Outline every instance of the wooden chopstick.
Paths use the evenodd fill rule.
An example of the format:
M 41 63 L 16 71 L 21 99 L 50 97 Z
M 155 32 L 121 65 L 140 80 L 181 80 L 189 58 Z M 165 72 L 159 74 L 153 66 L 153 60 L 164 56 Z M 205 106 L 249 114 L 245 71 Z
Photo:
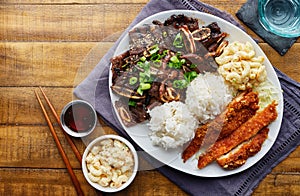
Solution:
M 67 157 L 66 154 L 63 149 L 61 144 L 55 131 L 48 115 L 38 94 L 36 90 L 35 93 L 35 94 L 38 101 L 41 107 L 46 120 L 50 129 L 52 135 L 54 139 L 60 153 L 66 166 L 69 173 L 72 181 L 75 187 L 76 191 L 78 195 L 84 195 L 79 182 L 75 174 Z
M 64 131 L 63 132 L 63 127 L 62 127 L 60 119 L 56 111 L 50 101 L 41 87 L 38 88 L 41 90 L 41 91 L 44 97 L 52 112 L 64 135 L 67 141 L 71 147 L 75 155 L 80 163 L 81 165 L 82 157 L 76 146 L 73 142 L 73 141 L 68 134 Z

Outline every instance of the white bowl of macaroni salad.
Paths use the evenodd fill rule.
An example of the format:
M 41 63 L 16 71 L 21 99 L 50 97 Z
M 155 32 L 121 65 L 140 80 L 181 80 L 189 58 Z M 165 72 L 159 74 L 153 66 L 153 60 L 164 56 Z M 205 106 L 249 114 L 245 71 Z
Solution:
M 98 190 L 105 192 L 116 192 L 125 189 L 134 179 L 136 175 L 138 167 L 138 158 L 137 153 L 132 145 L 129 141 L 124 138 L 117 135 L 105 135 L 97 138 L 90 143 L 87 147 L 83 155 L 82 160 L 82 170 L 85 177 L 89 184 Z

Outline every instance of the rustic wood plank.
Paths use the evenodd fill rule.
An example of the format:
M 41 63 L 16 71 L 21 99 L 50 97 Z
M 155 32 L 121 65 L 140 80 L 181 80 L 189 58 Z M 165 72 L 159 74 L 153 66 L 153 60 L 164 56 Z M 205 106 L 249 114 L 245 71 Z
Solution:
M 300 146 L 298 146 L 290 155 L 275 167 L 272 171 L 272 173 L 283 173 L 288 172 L 300 175 L 300 163 L 299 165 L 300 157 Z
M 0 171 L 1 180 L 7 183 L 0 183 L 0 192 L 6 195 L 54 195 L 58 193 L 61 195 L 75 195 L 75 191 L 66 170 L 62 169 L 54 169 L 50 170 L 40 169 L 25 169 L 5 168 L 1 168 Z M 138 174 L 133 183 L 128 188 L 121 192 L 113 194 L 106 194 L 109 195 L 166 195 L 188 195 L 180 189 L 163 176 L 154 171 L 140 171 Z M 284 195 L 295 196 L 300 194 L 299 183 L 299 174 L 272 174 L 268 176 L 259 184 L 258 188 L 254 191 L 253 195 L 264 195 L 269 196 L 274 195 Z M 88 195 L 96 195 L 97 193 L 85 180 L 80 170 L 75 170 L 75 173 L 79 180 L 84 193 Z
M 47 86 L 73 86 L 84 79 L 107 51 L 109 50 L 113 43 L 105 42 L 101 43 L 87 42 L 60 43 L 38 42 L 1 42 L 0 45 L 0 70 L 2 74 L 0 76 L 1 86 L 34 86 L 38 85 Z M 92 54 L 93 58 L 87 58 L 91 56 Z
M 20 88 L 2 87 L 0 90 L 1 91 L 0 98 L 1 101 L 0 105 L 1 111 L 7 111 L 1 114 L 0 124 L 2 125 L 1 130 L 1 139 L 7 138 L 14 137 L 11 141 L 5 141 L 13 144 L 17 138 L 23 134 L 27 134 L 27 136 L 20 138 L 25 140 L 31 137 L 38 137 L 33 140 L 38 141 L 39 138 L 44 138 L 46 133 L 46 136 L 52 138 L 48 130 L 45 120 L 41 112 L 40 106 L 38 104 L 35 100 L 34 90 L 38 90 L 38 88 Z M 53 104 L 59 115 L 65 104 L 72 100 L 74 98 L 72 94 L 72 88 L 56 88 L 48 87 L 43 89 L 44 90 Z M 279 171 L 285 171 L 286 168 L 291 169 L 288 171 L 294 172 L 300 169 L 299 160 L 300 154 L 300 150 L 295 151 L 289 156 L 290 160 L 283 161 L 284 164 Z M 111 133 L 108 127 L 100 119 L 99 126 L 102 125 L 105 133 Z M 21 146 L 32 146 L 31 140 L 26 143 Z M 35 131 L 35 133 L 31 135 L 31 130 Z M 42 142 L 37 146 L 44 144 L 44 141 L 40 141 Z M 56 123 L 52 116 L 52 122 Z M 6 145 L 2 144 L 5 146 L 9 146 L 11 145 Z M 17 149 L 13 149 L 12 152 Z M 30 155 L 30 152 L 26 153 Z M 10 147 L 14 147 L 13 145 Z
M 1 148 L 0 157 L 1 155 L 0 163 L 2 167 L 9 167 L 32 168 L 66 168 L 58 151 L 53 138 L 48 127 L 49 126 L 0 126 L 0 140 L 2 141 L 0 144 Z M 59 128 L 55 125 L 57 134 L 68 157 L 72 166 L 77 169 L 81 167 L 81 164 L 77 160 Z M 82 155 L 85 148 L 85 146 L 81 140 L 82 139 L 74 139 L 74 142 Z
M 54 142 L 43 117 L 40 108 L 35 99 L 33 91 L 38 88 L 0 88 L 1 92 L 0 96 L 2 101 L 0 105 L 1 110 L 7 112 L 2 115 L 0 131 L 0 139 L 6 142 L 1 144 L 1 149 L 5 149 L 0 156 L 5 158 L 1 165 L 9 166 L 12 162 L 16 166 L 25 165 L 32 165 L 31 161 L 28 157 L 36 158 L 33 153 L 42 148 L 44 152 L 38 155 L 38 158 L 42 160 L 46 159 L 46 162 L 36 162 L 37 165 L 43 166 L 52 160 L 60 160 L 60 156 L 56 150 Z M 72 88 L 44 88 L 59 114 L 65 104 L 71 100 L 72 100 Z M 300 160 L 299 162 L 300 152 L 298 147 L 298 150 L 294 151 L 291 155 L 274 169 L 274 172 L 295 172 L 300 171 Z M 100 120 L 95 133 L 90 137 L 94 137 L 102 134 L 115 133 Z M 81 149 L 82 153 L 85 147 L 81 145 L 82 140 L 76 140 L 77 144 Z M 19 145 L 14 145 L 19 138 L 21 141 L 17 143 L 23 146 L 29 146 L 32 148 L 19 148 Z M 63 161 L 55 162 L 53 167 L 62 167 Z M 47 157 L 53 152 L 48 152 L 49 149 L 55 149 L 55 155 Z M 72 155 L 72 163 L 77 162 Z M 63 139 L 62 138 L 63 145 L 68 146 Z M 66 154 L 72 154 L 69 148 Z M 59 135 L 63 138 L 61 132 L 58 130 Z M 15 152 L 15 154 L 10 154 L 11 152 Z M 60 96 L 60 100 L 56 98 Z M 51 122 L 55 122 L 53 118 Z
M 3 167 L 38 168 L 65 168 L 65 166 L 58 151 L 48 127 L 46 125 L 26 126 L 2 126 L 0 128 L 0 149 L 0 165 Z M 272 173 L 296 173 L 300 171 L 300 146 L 295 151 L 288 156 L 288 158 L 283 161 L 273 169 Z M 73 138 L 74 142 L 82 155 L 87 144 L 93 139 L 101 135 L 108 134 L 114 134 L 116 133 L 102 122 L 100 123 L 105 127 L 100 127 L 100 125 L 96 128 L 92 135 L 84 139 Z M 81 167 L 64 137 L 57 125 L 55 127 L 59 138 L 70 160 L 71 165 L 77 169 Z M 142 163 L 145 165 L 140 168 L 151 168 L 146 163 Z
M 149 0 L 118 0 L 114 1 L 104 0 L 1 0 L 0 5 L 0 97 L 0 195 L 75 195 L 75 190 L 59 154 L 37 103 L 33 92 L 37 86 L 45 86 L 45 90 L 59 113 L 63 106 L 74 98 L 72 94 L 73 85 L 85 77 L 93 67 L 112 45 Z M 254 191 L 253 195 L 300 195 L 299 162 L 300 146 L 291 155 L 272 170 L 272 173 L 267 176 Z M 157 171 L 140 171 L 133 184 L 123 191 L 113 195 L 187 195 Z M 297 55 L 300 48 L 299 40 L 283 58 L 277 54 L 269 45 L 265 43 L 246 27 L 247 32 L 253 37 L 259 40 L 260 45 L 270 59 L 271 63 L 294 79 L 298 81 L 300 72 Z M 71 163 L 86 195 L 96 195 L 95 190 L 88 185 L 80 170 L 80 166 L 60 131 L 58 133 L 65 150 L 70 157 Z M 247 0 L 219 0 L 204 0 L 203 2 L 213 5 L 234 15 L 240 7 Z M 96 131 L 89 137 L 84 140 L 73 139 L 82 153 L 86 143 L 92 138 L 104 133 L 116 134 L 113 130 L 106 126 L 100 119 Z M 85 60 L 88 53 L 98 42 L 102 42 L 96 54 L 99 54 L 99 58 Z M 81 65 L 84 60 L 91 65 L 84 69 Z M 53 123 L 57 129 L 57 124 Z M 100 124 L 105 126 L 100 128 Z
M 57 2 L 28 2 L 24 4 L 16 3 L 20 1 L 13 2 L 18 4 L 0 4 L 0 23 L 3 24 L 0 28 L 0 40 L 19 41 L 31 41 L 35 40 L 40 41 L 102 41 L 103 39 L 110 40 L 116 37 L 111 32 L 115 34 L 120 34 L 134 19 L 141 9 L 145 6 L 146 2 L 142 0 L 133 3 L 133 0 L 128 0 L 124 2 L 120 0 L 112 4 L 106 1 L 102 2 L 91 2 L 89 1 L 75 2 L 68 4 L 59 4 L 64 2 L 59 1 Z M 235 15 L 238 10 L 246 1 L 242 0 L 228 1 L 225 0 L 216 2 L 212 0 L 206 0 L 204 2 L 229 13 L 238 21 L 239 21 Z M 253 32 L 248 27 L 244 27 L 250 35 L 261 42 L 263 41 Z M 44 31 L 45 27 L 48 30 Z
M 108 4 L 101 5 L 22 5 L 6 5 L 0 6 L 0 22 L 3 24 L 0 28 L 0 39 L 12 41 L 31 41 L 35 40 L 40 41 L 72 41 L 76 40 L 81 41 L 92 41 L 113 40 L 130 24 L 142 8 L 143 8 L 144 4 L 122 4 L 115 6 Z M 232 10 L 232 6 L 225 4 L 218 4 L 219 8 L 225 10 L 231 9 L 230 13 L 234 16 L 236 10 Z M 138 11 L 133 11 L 136 10 L 131 7 L 138 7 Z M 256 39 L 257 36 L 249 31 Z M 42 30 L 47 27 L 47 31 Z M 114 35 L 110 33 L 114 31 Z M 77 18 L 75 20 L 71 18 Z M 105 9 L 105 14 L 103 13 Z
M 5 183 L 0 183 L 0 191 L 1 195 L 58 195 L 76 195 L 76 192 L 66 169 L 31 169 L 9 168 L 0 168 L 0 181 Z M 80 169 L 74 171 L 80 183 L 82 189 L 85 195 L 96 195 L 97 192 L 87 183 Z
M 2 0 L 1 3 L 4 4 L 113 4 L 145 4 L 149 2 L 149 0 L 114 0 L 113 2 L 108 0 Z M 201 2 L 204 2 L 208 4 L 210 4 L 221 9 L 225 6 L 229 4 L 237 8 L 241 6 L 246 0 L 233 0 L 231 1 L 221 0 L 217 2 L 213 0 L 204 0 Z
M 26 87 L 31 86 L 49 86 L 72 87 L 78 84 L 86 77 L 107 51 L 111 48 L 114 43 L 110 42 L 102 42 L 98 43 L 90 42 L 66 42 L 61 43 L 55 42 L 0 42 L 0 71 L 1 73 L 0 78 L 1 82 L 0 86 L 22 86 Z M 272 64 L 288 75 L 293 79 L 299 81 L 300 70 L 297 65 L 299 65 L 298 59 L 293 57 L 295 53 L 300 50 L 300 43 L 296 43 L 284 57 L 281 56 L 273 49 L 269 45 L 264 43 L 260 43 L 261 47 L 266 54 Z
M 0 5 L 0 23 L 2 24 L 0 27 L 0 40 L 11 41 L 83 41 L 101 41 L 110 37 L 115 33 L 121 32 L 128 26 L 143 7 L 141 4 L 116 4 L 86 5 L 37 5 Z
M 11 146 L 11 149 L 6 149 L 7 152 L 19 152 L 16 154 L 10 154 L 11 158 L 9 160 L 8 155 L 1 154 L 1 157 L 5 157 L 8 162 L 0 164 L 9 167 L 17 167 L 24 163 L 23 167 L 40 167 L 61 168 L 65 167 L 62 162 L 54 144 L 51 136 L 46 125 L 44 126 L 39 126 L 33 127 L 21 126 L 1 127 L 1 139 L 10 138 L 5 145 L 6 148 Z M 288 175 L 284 178 L 279 178 L 283 181 L 278 181 L 276 187 L 275 186 L 273 181 L 269 181 L 269 176 L 261 183 L 258 189 L 258 194 L 264 193 L 268 195 L 269 194 L 283 191 L 285 188 L 289 188 L 289 193 L 293 195 L 294 194 L 299 193 L 297 184 L 292 183 L 295 179 L 294 173 L 300 171 L 299 158 L 299 149 L 291 154 L 288 159 L 285 160 L 276 167 L 273 171 L 275 175 L 279 174 L 284 175 Z M 144 173 L 139 175 L 148 180 L 141 180 L 148 185 L 142 184 L 140 185 L 148 189 L 139 190 L 141 189 L 136 190 L 138 186 L 131 186 L 134 188 L 129 188 L 125 190 L 125 193 L 142 193 L 143 190 L 149 190 L 151 185 L 155 186 L 155 182 L 159 179 L 160 184 L 165 183 L 171 186 L 171 182 L 170 181 L 158 178 L 164 178 L 160 174 L 156 173 L 149 181 L 149 176 Z M 170 190 L 163 188 L 169 186 L 156 186 L 154 191 L 158 193 L 164 192 L 167 194 Z M 19 148 L 19 145 L 15 146 L 12 144 L 16 143 L 17 139 L 21 139 L 17 142 L 23 146 L 32 146 L 29 148 Z M 71 164 L 78 168 L 75 157 L 71 156 Z M 45 159 L 48 164 L 46 165 L 37 160 L 41 159 Z M 39 151 L 38 146 L 44 146 L 41 153 Z M 64 148 L 67 150 L 67 154 L 72 154 L 69 148 Z M 28 162 L 24 161 L 29 157 L 33 158 Z M 52 88 L 47 88 L 47 92 L 52 91 Z M 265 192 L 266 188 L 273 191 Z M 67 145 L 62 139 L 64 147 Z M 60 89 L 62 90 L 59 94 L 67 89 Z M 31 138 L 28 142 L 26 138 Z M 39 153 L 35 156 L 33 153 Z M 54 94 L 55 98 L 58 95 Z M 45 133 L 47 137 L 44 137 Z M 3 149 L 2 145 L 0 149 Z M 291 179 L 289 175 L 293 177 Z
M 259 43 L 260 46 L 268 58 L 272 65 L 289 76 L 291 78 L 299 82 L 300 82 L 300 77 L 299 61 L 296 54 L 299 54 L 300 47 L 300 43 L 295 43 L 290 49 L 284 56 L 279 55 L 271 46 L 266 43 Z
M 108 194 L 113 196 L 134 195 L 152 196 L 167 195 L 176 195 L 181 196 L 188 195 L 176 186 L 165 177 L 161 175 L 156 171 L 139 171 L 133 185 L 136 185 L 134 186 L 129 186 L 128 188 L 121 192 L 113 194 Z M 148 180 L 151 179 L 150 181 Z M 172 187 L 171 189 L 169 188 Z
M 59 195 L 76 195 L 71 181 L 66 170 L 64 169 L 53 169 L 49 170 L 43 169 L 24 169 L 4 168 L 0 168 L 0 172 L 1 180 L 7 183 L 0 183 L 0 193 L 3 193 L 3 195 L 57 195 L 59 192 Z M 127 188 L 123 191 L 115 194 L 105 194 L 108 195 L 163 195 L 186 195 L 182 190 L 172 184 L 168 179 L 154 171 L 143 171 L 138 173 L 133 183 Z M 83 173 L 79 170 L 75 170 L 75 174 L 80 182 L 82 188 L 85 195 L 97 195 L 97 191 L 90 186 L 84 178 Z M 156 182 L 159 182 L 160 186 L 158 187 Z M 169 186 L 173 186 L 174 187 L 170 190 Z M 151 181 L 147 180 L 151 178 Z
M 255 196 L 263 195 L 266 196 L 282 195 L 291 196 L 298 196 L 300 193 L 299 183 L 300 181 L 299 173 L 295 174 L 291 173 L 292 174 L 272 174 L 267 176 L 258 186 L 255 190 L 252 195 Z
M 111 39 L 115 37 L 111 35 L 111 31 L 119 34 L 130 24 L 145 4 L 117 4 L 73 5 L 54 5 L 50 4 L 42 5 L 6 5 L 0 6 L 0 10 L 2 10 L 0 17 L 0 21 L 3 25 L 0 28 L 0 38 L 13 41 L 30 41 L 34 40 L 41 41 L 56 41 L 63 40 L 70 41 L 74 40 L 83 41 L 101 41 L 104 39 Z M 220 3 L 215 5 L 218 9 L 225 10 L 236 18 L 235 14 L 237 11 L 234 0 L 229 3 Z M 207 1 L 207 3 L 214 5 L 212 1 Z M 42 29 L 47 28 L 46 32 Z M 238 3 L 242 6 L 242 2 Z
M 145 4 L 149 1 L 147 0 L 114 0 L 113 2 L 110 0 L 2 0 L 1 3 L 2 4 L 44 4 L 42 5 L 49 4 L 107 4 L 111 3 L 116 4 L 138 4 L 143 3 Z
M 6 111 L 1 116 L 1 121 L 0 121 L 2 125 L 17 124 L 15 125 L 24 124 L 30 125 L 35 124 L 42 124 L 46 125 L 46 123 L 34 94 L 34 90 L 38 90 L 38 88 L 1 88 L 0 100 L 1 100 L 0 106 L 2 111 Z M 45 89 L 46 92 L 53 104 L 59 115 L 64 105 L 73 99 L 72 94 L 72 89 L 62 88 L 56 88 L 49 91 Z

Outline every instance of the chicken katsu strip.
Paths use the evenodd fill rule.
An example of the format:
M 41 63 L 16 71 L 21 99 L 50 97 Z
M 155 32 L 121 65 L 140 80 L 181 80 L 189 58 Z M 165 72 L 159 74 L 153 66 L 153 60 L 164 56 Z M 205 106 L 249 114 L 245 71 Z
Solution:
M 229 136 L 222 139 L 218 141 L 211 146 L 206 153 L 201 155 L 198 160 L 198 168 L 200 169 L 204 167 L 222 155 L 229 152 L 231 150 L 243 142 L 246 141 L 256 134 L 260 130 L 268 125 L 277 118 L 276 104 L 277 103 L 273 102 L 270 104 L 265 108 L 261 111 L 257 112 L 253 117 L 243 124 L 237 129 L 230 134 Z
M 235 98 L 234 98 L 232 102 L 228 104 L 227 108 L 219 115 L 213 120 L 203 125 L 196 129 L 195 135 L 193 139 L 187 147 L 182 154 L 182 158 L 184 162 L 195 154 L 201 147 L 205 147 L 209 146 L 218 139 L 224 138 L 226 136 L 236 129 L 253 116 L 254 116 L 259 107 L 258 104 L 258 98 L 257 93 L 251 91 L 247 91 L 242 93 Z
M 239 167 L 245 164 L 248 158 L 255 155 L 256 154 L 260 151 L 262 146 L 264 142 L 267 138 L 268 136 L 269 128 L 265 127 L 257 133 L 254 137 L 247 141 L 241 144 L 226 154 L 221 156 L 222 157 L 217 158 L 217 162 L 222 168 L 227 169 L 234 169 Z

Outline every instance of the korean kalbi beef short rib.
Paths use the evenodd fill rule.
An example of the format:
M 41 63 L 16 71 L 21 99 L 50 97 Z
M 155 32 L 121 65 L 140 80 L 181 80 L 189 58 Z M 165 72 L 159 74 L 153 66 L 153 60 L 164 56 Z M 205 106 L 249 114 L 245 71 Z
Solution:
M 198 74 L 205 72 L 216 72 L 217 68 L 214 58 L 222 53 L 223 49 L 228 43 L 224 38 L 228 35 L 221 31 L 217 23 L 212 23 L 206 26 L 199 27 L 198 19 L 193 18 L 182 15 L 173 15 L 164 22 L 154 21 L 150 24 L 146 24 L 133 29 L 129 33 L 129 50 L 117 56 L 111 58 L 112 84 L 111 89 L 122 97 L 115 105 L 121 118 L 126 126 L 131 126 L 149 119 L 149 115 L 147 114 L 147 110 L 167 102 L 174 101 L 184 101 L 185 97 L 185 88 L 180 88 L 183 86 L 174 86 L 174 81 L 183 81 L 187 74 L 194 72 Z M 160 56 L 158 67 L 152 59 L 146 72 L 144 67 L 138 66 L 142 58 L 153 59 L 153 49 L 156 55 Z M 142 92 L 138 92 L 141 75 L 147 78 L 147 82 L 151 83 L 150 87 Z M 174 58 L 181 62 L 180 67 L 174 68 L 170 68 L 169 64 Z

